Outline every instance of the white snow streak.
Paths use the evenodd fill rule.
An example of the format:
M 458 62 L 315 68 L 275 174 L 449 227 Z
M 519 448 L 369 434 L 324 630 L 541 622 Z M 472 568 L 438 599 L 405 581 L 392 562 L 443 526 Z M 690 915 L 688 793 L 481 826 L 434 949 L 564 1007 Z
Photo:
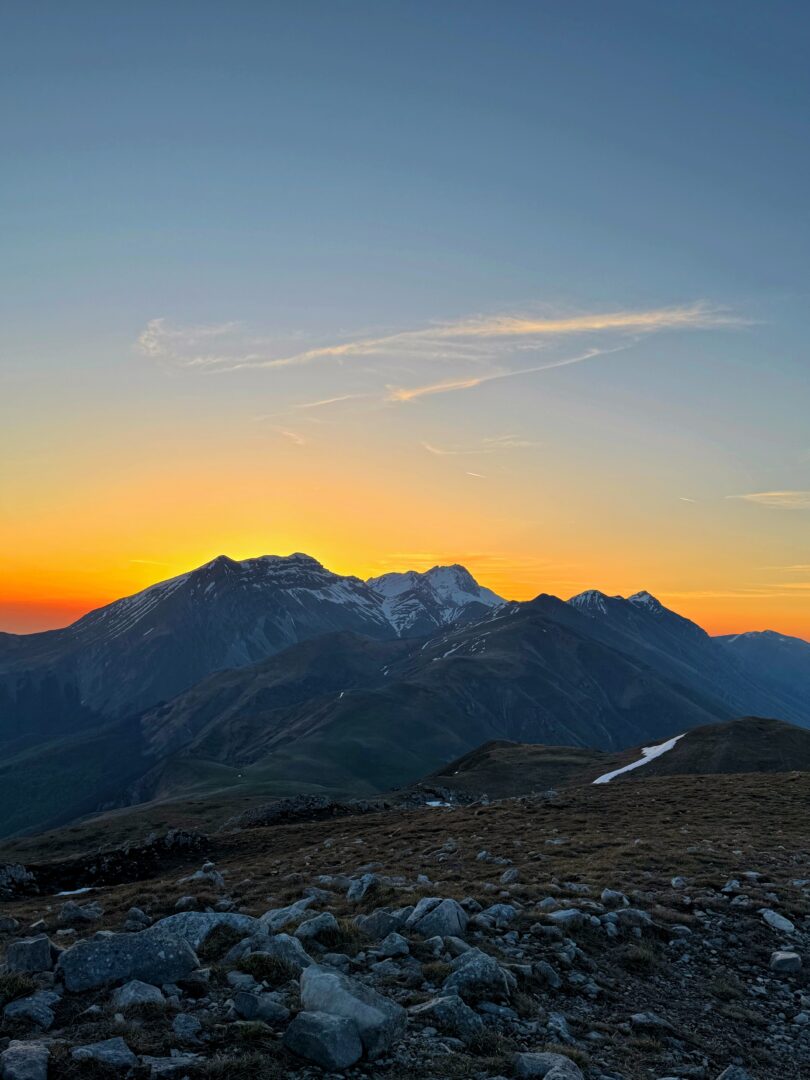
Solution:
M 611 772 L 604 774 L 593 781 L 593 784 L 604 784 L 609 782 L 615 777 L 644 765 L 672 749 L 683 736 L 683 733 L 661 744 L 642 748 L 642 758 Z

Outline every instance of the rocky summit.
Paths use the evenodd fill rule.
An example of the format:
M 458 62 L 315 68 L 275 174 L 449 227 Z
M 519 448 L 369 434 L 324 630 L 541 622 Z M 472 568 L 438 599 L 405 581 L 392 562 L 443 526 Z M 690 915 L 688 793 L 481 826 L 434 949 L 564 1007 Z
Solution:
M 98 852 L 93 822 L 44 837 L 10 843 L 0 919 L 4 959 L 0 982 L 0 1066 L 4 1080 L 97 1080 L 104 1077 L 262 1080 L 340 1078 L 512 1080 L 797 1080 L 810 1075 L 810 878 L 805 828 L 810 773 L 650 777 L 642 783 L 586 785 L 522 797 L 410 808 L 383 803 L 318 817 L 319 806 L 230 820 L 207 835 L 174 832 L 165 840 Z

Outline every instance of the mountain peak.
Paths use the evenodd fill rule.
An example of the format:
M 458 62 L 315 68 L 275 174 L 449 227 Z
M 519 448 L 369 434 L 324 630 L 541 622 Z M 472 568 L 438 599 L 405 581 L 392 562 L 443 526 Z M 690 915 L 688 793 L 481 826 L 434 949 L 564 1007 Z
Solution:
M 649 610 L 659 612 L 665 610 L 664 605 L 655 597 L 646 590 L 642 590 L 632 595 L 627 598 L 628 602 L 640 607 L 648 608 Z
M 572 606 L 583 612 L 590 614 L 606 614 L 608 609 L 608 601 L 611 599 L 604 593 L 595 589 L 589 589 L 568 599 L 568 603 Z

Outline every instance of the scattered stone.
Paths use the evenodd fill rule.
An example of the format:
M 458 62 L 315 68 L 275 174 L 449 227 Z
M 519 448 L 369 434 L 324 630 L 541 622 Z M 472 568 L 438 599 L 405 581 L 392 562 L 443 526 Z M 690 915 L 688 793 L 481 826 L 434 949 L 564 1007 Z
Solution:
M 32 974 L 51 970 L 53 966 L 52 946 L 49 939 L 45 934 L 30 938 L 25 938 L 9 943 L 6 952 L 6 964 L 9 971 Z
M 92 901 L 83 905 L 71 900 L 62 905 L 57 918 L 58 926 L 63 927 L 74 927 L 78 925 L 86 925 L 100 920 L 104 914 L 103 909 L 97 901 Z
M 781 933 L 791 934 L 795 933 L 795 926 L 790 920 L 771 909 L 763 909 L 761 913 L 765 923 L 773 929 Z
M 3 1080 L 47 1080 L 49 1057 L 49 1050 L 43 1043 L 35 1042 L 24 1042 L 12 1040 L 7 1049 L 0 1054 L 0 1063 Z
M 259 922 L 264 929 L 275 932 L 293 923 L 300 923 L 310 906 L 314 902 L 314 898 L 310 896 L 302 899 L 292 904 L 282 908 L 267 911 L 260 917 Z
M 569 1058 L 562 1054 L 541 1052 L 537 1053 L 516 1053 L 513 1060 L 515 1076 L 521 1080 L 533 1080 L 533 1078 L 544 1078 L 544 1080 L 583 1080 L 583 1074 L 577 1065 Z
M 166 1004 L 166 1000 L 162 992 L 157 986 L 138 980 L 132 980 L 113 991 L 112 1002 L 115 1007 L 121 1010 L 142 1005 L 154 1005 L 161 1006 Z
M 149 929 L 148 933 L 166 934 L 183 940 L 194 950 L 199 949 L 214 930 L 224 927 L 249 935 L 260 929 L 259 920 L 244 914 L 229 912 L 205 912 L 187 911 L 172 915 L 158 921 Z
M 299 1013 L 286 1030 L 283 1041 L 287 1049 L 327 1070 L 346 1069 L 359 1060 L 364 1050 L 357 1025 L 352 1019 L 315 1011 L 304 1011 Z
M 313 942 L 318 943 L 322 935 L 327 937 L 337 934 L 340 928 L 337 920 L 331 912 L 323 912 L 299 924 L 293 935 L 303 942 Z
M 198 1044 L 200 1041 L 200 1034 L 202 1030 L 202 1025 L 199 1019 L 191 1013 L 178 1013 L 174 1018 L 172 1022 L 172 1030 L 181 1042 L 188 1044 Z
M 797 952 L 783 950 L 773 952 L 771 956 L 769 966 L 771 970 L 778 974 L 794 974 L 800 971 L 802 967 L 802 961 L 801 957 Z
M 138 1059 L 129 1047 L 123 1038 L 119 1036 L 95 1043 L 74 1047 L 71 1051 L 72 1058 L 76 1061 L 94 1061 L 105 1067 L 118 1071 L 126 1071 L 138 1065 Z
M 463 1043 L 468 1044 L 484 1031 L 484 1024 L 475 1011 L 462 1001 L 458 995 L 448 994 L 411 1007 L 409 1013 L 412 1018 L 426 1022 L 444 1032 L 460 1039 Z
M 172 982 L 189 974 L 200 966 L 196 955 L 188 942 L 177 936 L 158 932 L 158 926 L 136 933 L 110 934 L 80 941 L 64 951 L 59 958 L 58 967 L 68 990 L 73 992 L 97 988 L 135 979 L 157 985 Z
M 466 930 L 469 918 L 466 912 L 456 900 L 434 897 L 427 897 L 420 900 L 407 919 L 405 924 L 408 929 L 425 937 L 440 936 L 462 936 Z
M 257 1020 L 269 1023 L 282 1022 L 289 1018 L 290 1012 L 272 994 L 266 993 L 259 994 L 246 991 L 239 991 L 233 998 L 234 1009 L 241 1018 L 247 1020 Z
M 304 1009 L 309 1012 L 324 1012 L 330 1015 L 343 1017 L 355 1023 L 364 1048 L 369 1058 L 374 1059 L 382 1055 L 392 1043 L 403 1034 L 406 1026 L 406 1014 L 402 1006 L 384 997 L 358 981 L 339 972 L 313 965 L 303 972 L 300 979 L 301 999 Z
M 48 1030 L 54 1023 L 55 1015 L 52 1007 L 60 1000 L 60 994 L 54 991 L 47 991 L 43 990 L 26 997 L 16 999 L 5 1006 L 3 1013 L 4 1017 L 9 1020 L 21 1020 L 26 1021 L 44 1030 Z
M 453 972 L 444 980 L 443 989 L 447 992 L 452 992 L 469 1001 L 488 999 L 508 999 L 516 985 L 516 981 L 513 975 L 500 966 L 494 958 L 475 947 L 455 959 L 452 963 Z

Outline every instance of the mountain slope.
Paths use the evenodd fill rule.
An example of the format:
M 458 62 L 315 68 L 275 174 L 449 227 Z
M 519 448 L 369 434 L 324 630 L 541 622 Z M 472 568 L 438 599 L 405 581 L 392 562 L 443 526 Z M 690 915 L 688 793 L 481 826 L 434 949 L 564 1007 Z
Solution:
M 383 598 L 383 607 L 387 617 L 400 635 L 413 637 L 431 634 L 442 628 L 456 623 L 471 622 L 486 615 L 490 610 L 501 606 L 506 602 L 490 590 L 481 587 L 464 567 L 457 565 L 437 566 L 423 573 L 412 571 L 393 573 L 369 579 L 367 583 Z
M 755 679 L 776 696 L 791 703 L 796 710 L 807 712 L 810 701 L 810 643 L 802 639 L 779 634 L 772 630 L 717 637 L 715 641 L 730 657 L 740 671 Z

